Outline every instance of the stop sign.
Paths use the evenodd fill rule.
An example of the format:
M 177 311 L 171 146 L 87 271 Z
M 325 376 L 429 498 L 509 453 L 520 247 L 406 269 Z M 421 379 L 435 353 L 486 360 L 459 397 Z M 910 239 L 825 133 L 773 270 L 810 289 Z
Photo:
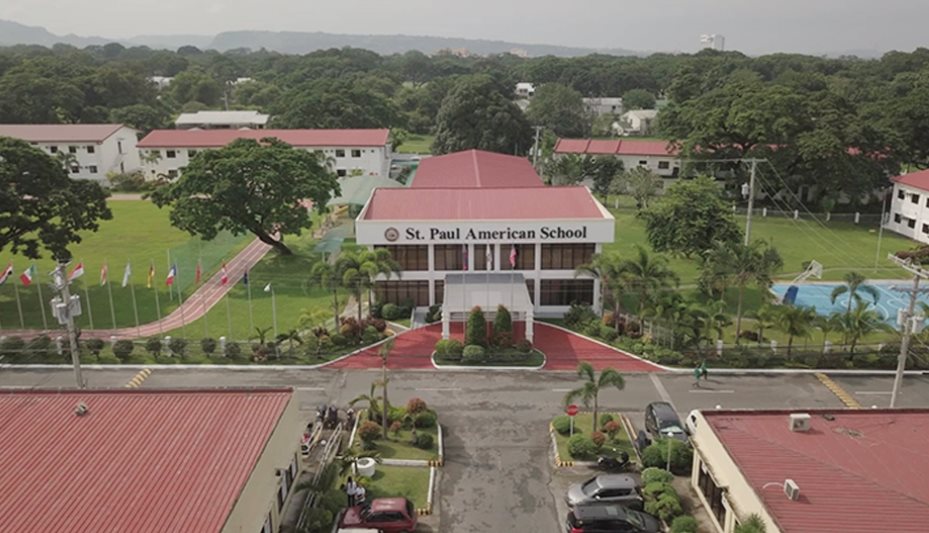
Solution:
M 567 415 L 574 417 L 578 412 L 578 406 L 573 404 L 566 406 L 566 411 Z

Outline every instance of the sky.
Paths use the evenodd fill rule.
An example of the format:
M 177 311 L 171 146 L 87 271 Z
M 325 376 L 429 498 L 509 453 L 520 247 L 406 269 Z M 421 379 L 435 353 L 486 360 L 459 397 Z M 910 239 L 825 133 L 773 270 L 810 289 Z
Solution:
M 929 17 L 929 1 L 913 0 L 519 0 L 181 0 L 1 0 L 0 18 L 45 28 L 54 33 L 124 38 L 142 34 L 211 34 L 231 30 L 310 31 L 364 34 L 400 34 L 493 39 L 517 42 L 605 48 L 624 48 L 642 51 L 697 51 L 701 34 L 713 33 L 725 35 L 727 48 L 754 54 L 775 52 L 828 53 L 863 50 L 909 50 L 929 44 L 925 25 Z

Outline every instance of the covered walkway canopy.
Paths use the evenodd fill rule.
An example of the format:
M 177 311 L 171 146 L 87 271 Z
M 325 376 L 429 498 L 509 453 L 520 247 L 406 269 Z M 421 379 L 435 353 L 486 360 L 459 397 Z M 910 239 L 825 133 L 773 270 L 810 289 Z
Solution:
M 533 307 L 524 276 L 520 273 L 511 270 L 510 272 L 474 272 L 452 273 L 445 276 L 442 312 L 442 338 L 449 339 L 451 322 L 464 322 L 472 308 L 479 305 L 490 322 L 495 318 L 497 306 L 502 305 L 509 310 L 513 321 L 526 321 L 525 337 L 531 342 L 533 338 Z

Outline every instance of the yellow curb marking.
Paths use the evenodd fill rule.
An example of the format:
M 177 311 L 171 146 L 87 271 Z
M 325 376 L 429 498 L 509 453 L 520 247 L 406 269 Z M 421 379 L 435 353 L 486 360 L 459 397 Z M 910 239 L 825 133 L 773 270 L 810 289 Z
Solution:
M 861 404 L 856 399 L 837 383 L 824 373 L 816 373 L 815 375 L 824 386 L 836 395 L 845 406 L 852 409 L 861 409 Z
M 140 387 L 147 377 L 151 375 L 152 371 L 146 368 L 137 373 L 125 386 L 127 388 L 136 388 Z

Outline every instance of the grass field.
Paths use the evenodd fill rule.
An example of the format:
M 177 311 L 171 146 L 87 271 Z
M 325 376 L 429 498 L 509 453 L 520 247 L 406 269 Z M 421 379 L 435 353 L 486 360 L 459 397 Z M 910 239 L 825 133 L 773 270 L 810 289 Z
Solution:
M 417 509 L 426 508 L 428 495 L 430 469 L 425 467 L 408 467 L 377 464 L 374 477 L 367 480 L 366 489 L 368 499 L 390 497 L 404 497 L 411 501 Z
M 158 291 L 162 316 L 177 307 L 177 297 L 171 297 L 164 283 L 168 268 L 168 256 L 178 267 L 176 287 L 188 295 L 192 291 L 197 260 L 202 257 L 204 277 L 218 270 L 223 260 L 231 258 L 252 239 L 248 236 L 221 235 L 212 241 L 206 242 L 174 228 L 169 223 L 167 210 L 160 210 L 147 200 L 110 201 L 114 219 L 102 222 L 98 232 L 82 234 L 82 242 L 71 246 L 74 263 L 83 262 L 86 274 L 71 286 L 82 296 L 84 313 L 79 320 L 80 327 L 89 329 L 92 315 L 95 328 L 113 328 L 107 287 L 100 286 L 100 272 L 104 263 L 108 263 L 117 327 L 135 326 L 130 288 L 120 286 L 127 261 L 131 263 L 132 273 L 129 279 L 135 288 L 140 323 L 146 323 L 157 319 L 154 290 Z M 47 302 L 52 297 L 49 274 L 55 263 L 47 256 L 35 262 L 38 271 L 37 280 L 29 287 L 23 287 L 18 277 L 33 261 L 4 252 L 0 259 L 4 265 L 12 260 L 16 274 L 0 288 L 0 326 L 7 329 L 20 328 L 13 284 L 17 285 L 26 327 L 39 328 L 43 326 L 38 294 L 39 282 L 45 283 L 42 289 L 47 311 Z M 154 289 L 147 289 L 145 285 L 150 263 L 155 265 Z M 53 318 L 47 313 L 47 319 L 53 328 Z M 90 294 L 88 307 L 85 287 Z
M 397 151 L 400 153 L 431 154 L 431 147 L 434 137 L 431 135 L 411 134 L 404 142 Z

